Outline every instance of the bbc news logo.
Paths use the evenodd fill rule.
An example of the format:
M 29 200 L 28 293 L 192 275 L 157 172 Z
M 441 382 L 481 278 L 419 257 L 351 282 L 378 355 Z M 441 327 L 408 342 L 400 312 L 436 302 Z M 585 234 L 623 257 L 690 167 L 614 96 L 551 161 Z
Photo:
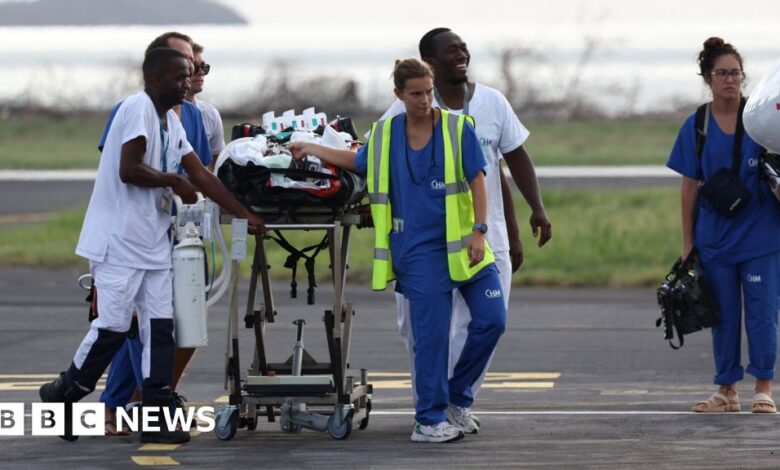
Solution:
M 211 432 L 215 427 L 214 408 L 209 406 L 191 407 L 186 410 L 179 408 L 171 409 L 166 407 L 162 407 L 162 418 L 158 412 L 159 408 L 135 407 L 128 411 L 121 407 L 116 410 L 116 429 L 127 428 L 134 432 L 144 431 L 155 432 L 160 431 L 163 424 L 169 429 L 174 429 L 178 426 L 185 431 L 196 429 L 200 432 Z M 65 434 L 65 405 L 61 403 L 31 403 L 31 434 L 37 436 L 59 436 Z M 105 432 L 105 405 L 101 403 L 73 403 L 72 408 L 72 435 L 77 436 L 102 436 Z M 25 403 L 0 403 L 0 436 L 21 436 L 25 434 Z

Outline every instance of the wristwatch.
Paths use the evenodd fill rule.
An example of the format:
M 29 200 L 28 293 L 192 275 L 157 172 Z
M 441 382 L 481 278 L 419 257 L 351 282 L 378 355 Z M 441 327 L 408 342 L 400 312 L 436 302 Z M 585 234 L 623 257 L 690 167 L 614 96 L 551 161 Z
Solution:
M 487 233 L 488 227 L 485 223 L 481 224 L 477 223 L 473 225 L 472 229 L 473 231 L 477 231 L 483 234 Z

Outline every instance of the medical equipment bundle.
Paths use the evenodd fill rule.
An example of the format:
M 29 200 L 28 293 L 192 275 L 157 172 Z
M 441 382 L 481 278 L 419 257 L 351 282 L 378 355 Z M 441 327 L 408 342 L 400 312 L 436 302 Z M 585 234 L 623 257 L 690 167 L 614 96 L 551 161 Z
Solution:
M 696 252 L 694 248 L 685 260 L 679 258 L 665 277 L 664 281 L 657 291 L 658 304 L 661 310 L 661 315 L 656 322 L 656 327 L 664 326 L 664 337 L 673 349 L 680 349 L 684 343 L 684 335 L 718 325 L 720 321 L 720 314 L 708 284 L 696 259 Z M 672 343 L 676 331 L 678 339 L 678 346 Z
M 243 136 L 230 142 L 219 156 L 214 170 L 222 182 L 241 202 L 250 207 L 256 207 L 272 205 L 293 208 L 300 206 L 325 206 L 335 208 L 357 204 L 365 195 L 365 181 L 352 172 L 340 169 L 309 155 L 299 162 L 294 161 L 287 146 L 295 142 L 312 142 L 339 149 L 356 149 L 359 143 L 350 118 L 339 118 L 328 124 L 319 124 L 313 129 L 305 125 L 306 118 L 293 115 L 293 111 L 288 111 L 286 120 L 294 124 L 278 132 L 264 133 L 273 116 L 273 112 L 264 114 L 265 127 L 246 123 L 238 126 L 234 133 Z M 311 116 L 309 120 L 315 123 L 325 122 L 326 116 L 322 113 L 313 113 L 313 108 L 309 108 L 302 116 Z
M 304 347 L 304 329 L 307 321 L 300 317 L 294 321 L 296 332 L 292 353 L 286 361 L 271 361 L 270 340 L 280 332 L 271 333 L 278 319 L 273 296 L 265 236 L 256 236 L 248 295 L 242 323 L 239 318 L 238 273 L 239 257 L 233 257 L 230 264 L 228 332 L 225 371 L 225 387 L 228 391 L 228 405 L 217 409 L 215 433 L 220 440 L 232 439 L 239 428 L 254 430 L 261 419 L 279 423 L 282 433 L 299 434 L 304 429 L 326 431 L 335 439 L 346 439 L 355 427 L 363 430 L 368 424 L 373 389 L 365 368 L 351 374 L 349 360 L 352 326 L 356 313 L 352 304 L 345 302 L 344 293 L 351 228 L 365 223 L 361 203 L 365 193 L 365 182 L 352 172 L 343 171 L 309 156 L 299 166 L 294 163 L 288 147 L 291 142 L 306 141 L 343 149 L 357 148 L 356 135 L 327 124 L 327 116 L 310 108 L 298 117 L 290 110 L 278 118 L 272 113 L 265 113 L 262 126 L 251 124 L 238 126 L 238 138 L 229 143 L 220 155 L 215 167 L 215 173 L 234 195 L 265 221 L 270 237 L 291 253 L 285 265 L 294 270 L 299 259 L 304 259 L 310 280 L 308 303 L 313 304 L 313 260 L 317 253 L 328 250 L 332 280 L 333 304 L 322 316 L 328 358 L 316 360 Z M 324 230 L 326 235 L 318 245 L 301 249 L 294 248 L 282 232 Z M 239 328 L 241 323 L 252 331 L 251 366 L 247 369 L 242 368 Z M 295 297 L 294 273 L 291 295 Z M 231 219 L 223 215 L 222 222 L 227 223 Z

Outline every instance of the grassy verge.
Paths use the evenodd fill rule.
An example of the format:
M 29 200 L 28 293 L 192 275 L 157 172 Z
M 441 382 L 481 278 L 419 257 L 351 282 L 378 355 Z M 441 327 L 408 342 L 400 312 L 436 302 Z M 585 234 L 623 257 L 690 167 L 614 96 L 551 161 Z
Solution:
M 545 193 L 546 204 L 553 224 L 553 240 L 542 249 L 538 249 L 527 225 L 528 214 L 522 201 L 516 201 L 525 249 L 525 265 L 514 278 L 515 283 L 525 285 L 598 286 L 632 286 L 655 285 L 679 253 L 679 214 L 677 190 L 672 188 L 652 189 L 598 190 L 550 190 Z M 0 231 L 0 265 L 49 266 L 86 266 L 85 262 L 73 254 L 83 215 L 83 209 L 60 214 L 43 224 L 10 227 Z M 350 252 L 349 282 L 369 282 L 371 269 L 372 230 L 354 230 Z M 290 271 L 283 266 L 287 253 L 269 241 L 269 254 L 272 275 L 277 279 L 289 281 Z M 294 232 L 287 237 L 298 247 L 319 242 L 320 232 L 302 233 Z M 317 259 L 318 280 L 323 284 L 327 278 L 328 258 L 323 255 Z M 306 274 L 301 262 L 298 271 L 299 292 L 306 290 Z M 241 266 L 245 274 L 249 271 L 250 261 L 246 259 Z M 254 245 L 250 242 L 250 254 Z
M 664 164 L 673 143 L 680 123 L 675 119 L 653 121 L 643 120 L 599 121 L 547 123 L 526 123 L 532 133 L 526 146 L 537 165 L 615 165 Z M 104 121 L 96 119 L 23 119 L 3 122 L 0 126 L 0 169 L 72 169 L 95 168 L 98 160 L 97 143 L 103 129 Z M 235 122 L 226 120 L 226 136 L 230 136 L 230 128 Z

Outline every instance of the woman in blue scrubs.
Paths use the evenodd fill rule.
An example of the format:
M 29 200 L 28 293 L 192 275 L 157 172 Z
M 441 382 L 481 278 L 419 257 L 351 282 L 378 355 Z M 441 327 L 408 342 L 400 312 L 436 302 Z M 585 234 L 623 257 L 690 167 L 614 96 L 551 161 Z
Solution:
M 715 371 L 714 382 L 719 388 L 712 396 L 692 407 L 694 412 L 733 412 L 741 410 L 736 385 L 745 376 L 741 358 L 741 344 L 743 311 L 748 342 L 749 358 L 746 371 L 756 379 L 751 409 L 755 413 L 773 413 L 777 410 L 771 396 L 771 383 L 775 375 L 780 278 L 780 208 L 777 201 L 770 193 L 767 184 L 759 178 L 758 160 L 763 149 L 744 133 L 740 149 L 739 180 L 750 193 L 749 201 L 736 215 L 730 216 L 720 214 L 699 193 L 700 181 L 705 183 L 720 170 L 732 168 L 744 75 L 742 57 L 732 45 L 713 37 L 706 41 L 698 59 L 702 78 L 713 94 L 710 112 L 706 117 L 706 138 L 700 155 L 697 154 L 695 114 L 690 115 L 682 126 L 666 166 L 682 175 L 681 191 L 682 213 L 682 258 L 686 257 L 695 248 L 721 314 L 721 323 L 712 330 Z
M 406 112 L 395 117 L 390 124 L 389 165 L 389 197 L 393 223 L 389 242 L 396 289 L 409 299 L 415 352 L 415 384 L 418 396 L 412 442 L 449 442 L 463 438 L 464 433 L 477 433 L 480 422 L 469 412 L 473 399 L 470 387 L 479 377 L 505 328 L 506 314 L 498 272 L 492 262 L 464 281 L 457 282 L 452 279 L 448 264 L 445 199 L 445 148 L 441 110 L 432 107 L 433 93 L 433 73 L 427 64 L 415 58 L 397 62 L 394 72 L 395 95 L 405 103 Z M 474 230 L 467 242 L 469 263 L 474 267 L 483 260 L 486 250 L 486 228 L 487 199 L 484 175 L 485 160 L 472 125 L 466 122 L 461 133 L 462 170 L 473 197 Z M 464 350 L 457 364 L 452 378 L 448 380 L 448 351 L 453 289 L 460 289 L 473 316 Z M 291 146 L 295 158 L 312 155 L 335 165 L 367 175 L 369 144 L 356 153 L 308 143 L 296 143 Z

